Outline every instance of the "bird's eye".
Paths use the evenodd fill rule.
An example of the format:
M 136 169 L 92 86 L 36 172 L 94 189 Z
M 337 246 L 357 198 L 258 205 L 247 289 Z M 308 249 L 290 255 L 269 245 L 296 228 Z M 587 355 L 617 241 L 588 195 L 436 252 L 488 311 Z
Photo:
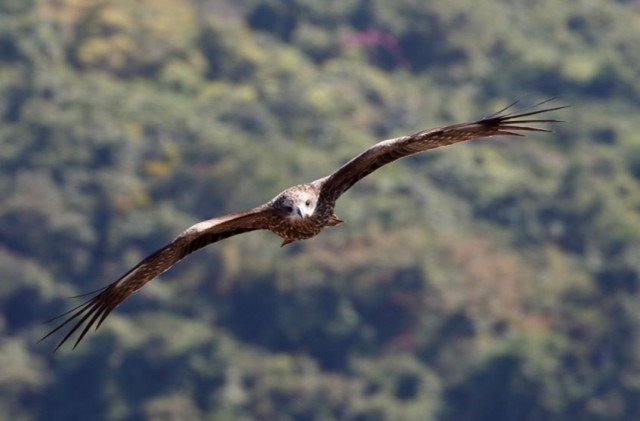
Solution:
M 288 205 L 286 205 L 285 207 L 284 205 L 284 210 L 289 213 L 293 212 L 293 207 Z
M 306 206 L 310 206 L 311 204 L 311 200 L 308 199 L 305 203 Z

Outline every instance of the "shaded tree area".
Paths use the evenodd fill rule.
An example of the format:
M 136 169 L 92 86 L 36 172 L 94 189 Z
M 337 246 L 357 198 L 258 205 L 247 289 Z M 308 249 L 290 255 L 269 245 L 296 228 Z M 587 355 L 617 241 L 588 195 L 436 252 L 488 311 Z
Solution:
M 346 420 L 487 419 L 634 419 L 639 417 L 640 148 L 637 119 L 640 34 L 633 3 L 546 0 L 535 2 L 408 1 L 210 0 L 98 1 L 94 0 L 0 0 L 0 351 L 0 413 L 12 419 L 211 419 Z M 125 302 L 74 351 L 50 352 L 54 341 L 36 342 L 48 329 L 41 322 L 78 303 L 70 297 L 104 286 L 194 222 L 264 202 L 289 185 L 322 177 L 376 141 L 429 127 L 481 117 L 520 99 L 524 107 L 556 95 L 573 107 L 558 114 L 568 123 L 554 127 L 554 134 L 476 142 L 433 151 L 384 168 L 359 183 L 338 203 L 337 214 L 348 223 L 286 248 L 268 232 L 234 237 L 197 253 Z

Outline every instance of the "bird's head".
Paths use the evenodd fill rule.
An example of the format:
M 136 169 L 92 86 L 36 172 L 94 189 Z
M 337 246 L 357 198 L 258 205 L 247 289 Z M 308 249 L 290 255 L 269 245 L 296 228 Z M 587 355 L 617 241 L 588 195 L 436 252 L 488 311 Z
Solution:
M 292 218 L 307 218 L 313 215 L 316 209 L 317 197 L 314 191 L 302 188 L 291 188 L 278 195 L 274 200 L 274 207 L 287 217 Z

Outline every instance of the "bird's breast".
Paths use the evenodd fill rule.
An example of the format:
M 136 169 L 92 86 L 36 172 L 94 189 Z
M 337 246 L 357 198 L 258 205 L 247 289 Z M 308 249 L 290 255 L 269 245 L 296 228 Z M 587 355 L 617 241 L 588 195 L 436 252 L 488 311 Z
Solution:
M 312 217 L 307 218 L 284 218 L 278 223 L 271 227 L 271 231 L 284 239 L 295 240 L 308 239 L 318 234 L 324 226 Z
M 270 228 L 271 231 L 283 238 L 292 241 L 306 239 L 313 237 L 320 233 L 324 227 L 328 226 L 332 214 L 331 210 L 322 212 L 323 209 L 317 209 L 315 213 L 312 216 L 304 218 L 299 218 L 285 217 L 275 221 Z

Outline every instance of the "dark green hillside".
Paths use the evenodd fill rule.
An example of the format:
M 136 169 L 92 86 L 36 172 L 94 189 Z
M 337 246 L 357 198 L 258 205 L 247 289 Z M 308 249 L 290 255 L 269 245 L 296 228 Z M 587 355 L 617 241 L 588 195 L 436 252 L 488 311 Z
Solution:
M 634 1 L 545 0 L 525 1 L 238 0 L 0 0 L 0 414 L 11 420 L 360 420 L 626 420 L 640 418 L 640 83 L 640 10 Z M 308 241 L 281 248 L 279 239 L 264 231 L 235 237 L 198 252 L 124 303 L 72 353 L 68 347 L 53 355 L 54 340 L 36 343 L 48 330 L 41 322 L 78 303 L 69 297 L 103 287 L 196 221 L 261 204 L 289 185 L 320 178 L 377 141 L 431 127 L 483 117 L 519 99 L 523 107 L 554 97 L 572 107 L 556 114 L 567 123 L 553 127 L 555 133 L 454 145 L 395 163 L 364 179 L 339 201 L 336 213 L 347 222 Z

